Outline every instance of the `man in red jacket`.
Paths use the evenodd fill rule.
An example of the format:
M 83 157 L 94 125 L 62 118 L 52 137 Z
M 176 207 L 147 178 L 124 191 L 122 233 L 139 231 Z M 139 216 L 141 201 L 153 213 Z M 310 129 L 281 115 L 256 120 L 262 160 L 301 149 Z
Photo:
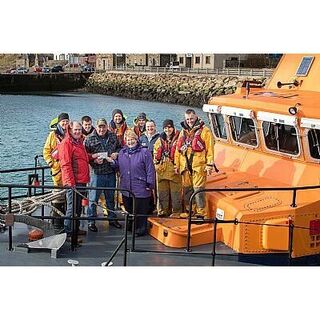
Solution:
M 78 186 L 85 186 L 89 181 L 89 159 L 82 140 L 82 125 L 78 122 L 75 121 L 70 123 L 70 128 L 69 132 L 63 141 L 59 144 L 59 158 L 61 169 L 63 186 L 68 186 L 76 188 Z M 73 189 L 67 189 L 67 204 L 66 217 L 71 217 L 73 212 Z M 81 204 L 82 198 L 78 193 L 75 193 L 74 203 L 76 207 L 75 209 L 76 215 L 80 217 L 82 208 Z M 66 219 L 64 222 L 65 231 L 69 237 L 72 232 L 71 221 Z M 78 230 L 78 235 L 84 235 L 86 232 L 82 230 Z M 85 192 L 82 190 L 77 190 L 82 194 Z M 79 222 L 77 225 L 77 230 L 79 227 Z

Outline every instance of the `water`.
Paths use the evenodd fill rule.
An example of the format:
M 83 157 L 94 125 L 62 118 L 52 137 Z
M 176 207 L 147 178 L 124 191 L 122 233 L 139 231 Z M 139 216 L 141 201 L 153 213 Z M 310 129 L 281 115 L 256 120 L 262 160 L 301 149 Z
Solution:
M 124 113 L 127 118 L 128 125 L 132 127 L 134 118 L 141 112 L 145 112 L 149 119 L 155 120 L 159 131 L 162 131 L 162 123 L 164 119 L 172 119 L 178 128 L 180 128 L 180 123 L 183 119 L 184 111 L 189 108 L 180 105 L 134 100 L 103 95 L 73 92 L 75 93 L 62 93 L 43 95 L 0 95 L 0 115 L 1 119 L 0 136 L 0 170 L 13 168 L 34 167 L 34 156 L 42 153 L 42 149 L 49 131 L 49 124 L 52 119 L 62 112 L 67 112 L 72 120 L 80 120 L 82 116 L 87 115 L 91 116 L 94 122 L 99 118 L 105 118 L 110 122 L 112 110 L 119 107 Z M 20 174 L 0 175 L 0 183 L 27 183 L 26 173 L 23 173 L 23 181 Z M 200 108 L 196 110 L 200 117 L 206 121 L 206 116 Z

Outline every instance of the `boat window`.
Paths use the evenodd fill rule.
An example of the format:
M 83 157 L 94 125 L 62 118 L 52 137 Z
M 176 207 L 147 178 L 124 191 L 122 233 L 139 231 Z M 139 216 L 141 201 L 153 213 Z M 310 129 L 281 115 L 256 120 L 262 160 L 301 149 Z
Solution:
M 230 126 L 233 140 L 240 143 L 255 146 L 257 146 L 257 138 L 255 125 L 253 120 L 248 118 L 244 118 L 235 116 L 230 116 Z
M 294 155 L 298 155 L 299 153 L 298 138 L 296 129 L 294 126 L 277 123 L 263 121 L 262 125 L 263 131 L 266 147 L 271 150 L 283 153 Z
M 227 139 L 226 127 L 224 119 L 222 114 L 209 113 L 211 114 L 209 114 L 211 122 L 214 135 L 216 138 Z
M 316 159 L 320 159 L 320 144 L 319 146 L 320 138 L 320 130 L 316 129 L 309 129 L 307 137 L 308 137 L 308 141 L 310 154 L 311 157 Z

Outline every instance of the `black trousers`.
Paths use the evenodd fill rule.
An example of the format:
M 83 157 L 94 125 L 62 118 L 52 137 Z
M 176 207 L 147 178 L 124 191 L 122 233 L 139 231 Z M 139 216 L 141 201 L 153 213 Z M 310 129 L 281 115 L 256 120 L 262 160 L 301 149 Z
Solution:
M 140 235 L 145 235 L 147 232 L 147 220 L 148 216 L 152 214 L 152 197 L 147 197 L 149 198 L 136 198 L 135 205 L 135 213 L 137 217 L 136 220 L 136 233 Z M 131 214 L 133 213 L 133 198 L 124 196 L 122 198 L 126 211 Z M 130 229 L 130 223 L 129 225 L 129 231 Z M 143 216 L 138 216 L 140 215 L 145 215 Z

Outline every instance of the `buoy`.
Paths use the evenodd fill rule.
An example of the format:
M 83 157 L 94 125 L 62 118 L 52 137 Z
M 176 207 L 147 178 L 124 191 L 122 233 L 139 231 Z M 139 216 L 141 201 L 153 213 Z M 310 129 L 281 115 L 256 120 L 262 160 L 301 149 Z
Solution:
M 87 198 L 83 198 L 82 201 L 82 205 L 83 207 L 87 207 L 89 204 L 89 200 Z
M 32 185 L 37 186 L 41 185 L 40 184 L 39 180 L 37 179 L 33 180 L 33 181 Z
M 28 234 L 28 240 L 30 241 L 34 241 L 42 239 L 44 234 L 43 235 L 43 231 L 38 229 L 35 229 L 31 230 Z

